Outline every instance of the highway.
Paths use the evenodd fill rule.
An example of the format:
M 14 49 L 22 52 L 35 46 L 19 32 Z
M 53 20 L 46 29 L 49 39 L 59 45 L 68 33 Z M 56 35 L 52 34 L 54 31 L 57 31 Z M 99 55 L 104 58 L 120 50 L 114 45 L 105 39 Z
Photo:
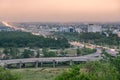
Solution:
M 17 59 L 5 60 L 1 60 L 0 63 L 9 64 L 14 64 L 22 62 L 23 63 L 27 63 L 39 61 L 40 62 L 53 62 L 53 60 L 57 62 L 63 62 L 72 60 L 73 61 L 89 61 L 87 60 L 92 61 L 93 61 L 101 59 L 101 58 L 92 57 L 88 56 L 90 57 L 62 57 L 48 58 L 33 58 L 21 59 Z
M 52 62 L 54 67 L 56 64 L 56 63 L 63 62 L 71 62 L 69 63 L 74 62 L 79 62 L 92 61 L 96 61 L 102 59 L 102 57 L 100 57 L 100 54 L 96 53 L 92 54 L 83 56 L 75 57 L 56 57 L 42 58 L 31 58 L 21 59 L 17 59 L 3 60 L 0 61 L 0 65 L 3 66 L 14 64 L 19 64 L 20 69 L 22 64 L 31 63 L 35 63 L 35 64 L 37 67 L 39 63 Z

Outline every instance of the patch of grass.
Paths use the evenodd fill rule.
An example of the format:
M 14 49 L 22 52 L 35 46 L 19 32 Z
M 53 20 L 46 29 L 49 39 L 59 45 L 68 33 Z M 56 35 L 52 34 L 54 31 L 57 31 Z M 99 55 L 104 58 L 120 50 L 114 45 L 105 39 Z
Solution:
M 64 52 L 67 52 L 69 54 L 76 54 L 76 49 L 65 49 Z
M 29 69 L 15 69 L 10 71 L 15 72 L 17 72 L 21 74 L 22 76 L 22 80 L 54 80 L 55 77 L 62 73 L 65 69 L 66 68 L 41 68 L 33 69 L 27 68 Z
M 0 48 L 0 52 L 3 52 L 4 48 Z

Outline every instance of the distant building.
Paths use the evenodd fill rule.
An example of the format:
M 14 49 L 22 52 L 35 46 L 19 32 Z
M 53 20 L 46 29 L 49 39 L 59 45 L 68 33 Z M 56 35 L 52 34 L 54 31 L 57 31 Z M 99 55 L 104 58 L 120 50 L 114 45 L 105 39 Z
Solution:
M 59 30 L 61 32 L 69 32 L 69 29 L 64 27 L 60 27 Z
M 116 36 L 120 37 L 120 32 L 117 28 L 115 31 L 114 29 L 112 33 L 118 35 Z
M 82 29 L 78 28 L 75 29 L 76 32 L 81 33 L 82 31 Z
M 53 28 L 47 30 L 50 32 L 58 32 L 59 30 L 58 29 L 53 27 Z
M 118 37 L 120 37 L 120 32 L 117 33 Z
M 69 27 L 69 32 L 75 32 L 75 29 L 73 27 Z
M 102 32 L 102 26 L 91 24 L 89 24 L 88 27 L 88 32 Z
M 118 34 L 119 32 L 119 30 L 117 28 L 115 31 L 114 29 L 112 33 L 114 34 Z

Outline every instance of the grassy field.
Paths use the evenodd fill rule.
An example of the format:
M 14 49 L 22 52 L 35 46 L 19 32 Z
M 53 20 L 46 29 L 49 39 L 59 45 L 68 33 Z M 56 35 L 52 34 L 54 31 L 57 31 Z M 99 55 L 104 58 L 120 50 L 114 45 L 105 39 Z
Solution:
M 69 54 L 74 54 L 74 56 L 77 52 L 76 49 L 65 49 L 64 52 L 67 52 Z
M 31 68 L 33 69 L 27 68 L 29 69 L 14 69 L 10 71 L 15 72 L 16 72 L 21 74 L 22 78 L 21 80 L 54 80 L 54 78 L 65 70 L 65 68 L 39 68 L 35 69 Z

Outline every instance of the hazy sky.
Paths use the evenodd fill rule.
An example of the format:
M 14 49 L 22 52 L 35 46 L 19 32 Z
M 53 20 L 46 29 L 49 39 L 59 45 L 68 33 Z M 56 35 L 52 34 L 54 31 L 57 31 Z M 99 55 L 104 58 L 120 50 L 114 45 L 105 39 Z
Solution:
M 36 22 L 34 21 L 41 22 L 82 22 L 80 21 L 85 22 L 111 22 L 120 21 L 120 0 L 0 0 L 0 20 L 11 21 L 29 21 Z

